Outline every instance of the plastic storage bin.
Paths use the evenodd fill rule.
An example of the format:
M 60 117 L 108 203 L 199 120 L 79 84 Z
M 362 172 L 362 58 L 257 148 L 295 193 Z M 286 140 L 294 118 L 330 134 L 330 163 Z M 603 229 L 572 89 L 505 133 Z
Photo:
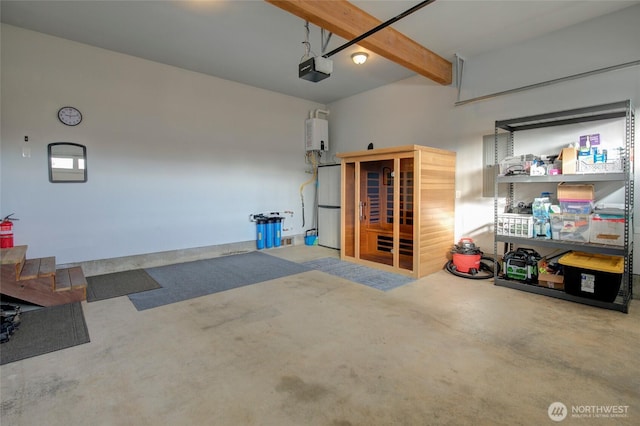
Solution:
M 606 302 L 613 302 L 616 298 L 620 288 L 622 276 L 624 269 L 624 258 L 619 256 L 613 256 L 590 253 L 576 252 L 572 252 L 561 257 L 558 261 L 564 268 L 564 288 L 566 293 L 587 298 L 600 300 Z
M 560 232 L 562 231 L 563 223 L 563 215 L 560 213 L 550 213 L 550 221 L 552 237 L 553 240 L 560 240 Z
M 306 231 L 305 236 L 305 245 L 310 246 L 316 245 L 317 243 L 317 229 L 313 228 Z
M 595 243 L 619 246 L 624 246 L 624 237 L 625 219 L 624 215 L 596 214 L 591 215 L 590 230 L 590 242 Z
M 533 238 L 533 226 L 534 220 L 532 215 L 517 214 L 511 213 L 505 213 L 503 214 L 498 214 L 496 231 L 497 235 L 511 236 L 516 237 L 529 238 Z
M 588 164 L 582 161 L 578 161 L 576 172 L 578 174 L 616 173 L 620 173 L 624 172 L 624 167 L 623 158 L 619 158 L 617 159 L 605 162 L 600 162 L 592 164 Z
M 562 213 L 583 214 L 588 214 L 592 213 L 593 207 L 593 202 L 590 200 L 560 200 L 559 202 Z
M 551 220 L 552 234 L 553 238 L 565 241 L 584 242 L 584 243 L 589 242 L 590 234 L 590 215 L 586 214 L 578 214 L 562 213 L 560 214 L 552 214 Z M 559 239 L 555 237 L 559 235 Z

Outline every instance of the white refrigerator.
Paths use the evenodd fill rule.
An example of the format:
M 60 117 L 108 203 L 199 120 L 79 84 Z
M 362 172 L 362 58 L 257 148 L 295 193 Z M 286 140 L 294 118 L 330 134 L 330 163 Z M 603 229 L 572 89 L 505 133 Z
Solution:
M 340 164 L 334 164 L 330 165 L 318 165 L 317 201 L 317 207 L 318 245 L 336 249 L 340 249 L 340 234 L 341 216 L 340 209 L 341 187 L 340 183 L 341 175 L 341 169 Z

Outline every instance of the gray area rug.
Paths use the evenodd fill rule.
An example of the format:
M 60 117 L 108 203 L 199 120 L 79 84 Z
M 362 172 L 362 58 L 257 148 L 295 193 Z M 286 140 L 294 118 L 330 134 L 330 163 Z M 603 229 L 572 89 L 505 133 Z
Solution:
M 398 274 L 379 270 L 361 265 L 344 261 L 334 258 L 321 258 L 315 260 L 304 262 L 304 266 L 346 279 L 361 284 L 383 291 L 388 291 L 414 281 L 413 278 Z
M 21 323 L 18 329 L 11 337 L 9 341 L 0 345 L 0 365 L 44 354 L 89 342 L 90 340 L 81 304 L 77 302 L 68 304 L 26 311 L 21 314 Z
M 156 289 L 161 287 L 145 270 L 139 269 L 134 270 L 87 277 L 87 301 L 92 302 L 131 294 Z
M 244 286 L 303 272 L 310 271 L 308 267 L 259 252 L 240 254 L 146 269 L 147 273 L 163 287 L 157 289 L 129 295 L 129 298 L 138 310 L 145 310 L 172 303 Z

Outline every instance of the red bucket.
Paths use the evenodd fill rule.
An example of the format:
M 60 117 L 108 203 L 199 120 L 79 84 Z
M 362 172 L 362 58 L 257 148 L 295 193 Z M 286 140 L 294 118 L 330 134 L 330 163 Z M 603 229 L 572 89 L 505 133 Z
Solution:
M 464 273 L 469 273 L 470 269 L 474 269 L 479 272 L 480 268 L 481 254 L 467 254 L 453 253 L 453 264 L 457 271 Z

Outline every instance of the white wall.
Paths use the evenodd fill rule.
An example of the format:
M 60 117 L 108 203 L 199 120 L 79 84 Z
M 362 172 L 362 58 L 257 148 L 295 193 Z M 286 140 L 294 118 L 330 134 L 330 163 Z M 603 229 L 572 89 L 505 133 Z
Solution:
M 16 244 L 28 244 L 31 257 L 56 255 L 58 264 L 252 240 L 255 226 L 246 219 L 251 212 L 293 209 L 297 215 L 286 223 L 296 235 L 303 232 L 298 187 L 309 178 L 303 159 L 304 120 L 309 110 L 323 107 L 310 102 L 8 26 L 2 24 L 1 179 L 0 214 L 15 213 L 21 220 L 15 224 Z M 457 151 L 457 188 L 461 193 L 456 212 L 456 238 L 471 235 L 485 252 L 492 252 L 492 199 L 482 198 L 482 135 L 493 133 L 495 120 L 627 99 L 640 105 L 640 67 L 622 70 L 455 108 L 457 88 L 439 86 L 422 77 L 415 77 L 329 104 L 331 153 L 364 149 L 372 141 L 377 148 L 415 143 Z M 553 34 L 466 60 L 462 99 L 629 61 L 640 59 L 640 5 Z M 46 144 L 60 140 L 87 144 L 89 181 L 84 184 L 50 184 L 47 178 Z M 77 105 L 85 115 L 83 123 L 74 129 L 60 125 L 54 114 L 62 105 Z M 21 158 L 24 135 L 30 136 L 31 158 Z M 307 188 L 307 227 L 311 220 L 312 190 Z
M 495 121 L 528 115 L 631 99 L 636 106 L 640 104 L 640 67 L 630 68 L 458 107 L 454 106 L 457 96 L 457 88 L 440 86 L 421 77 L 415 77 L 330 104 L 332 122 L 330 130 L 331 147 L 338 152 L 364 149 L 370 141 L 377 147 L 409 144 L 419 144 L 457 151 L 456 187 L 462 194 L 456 205 L 456 239 L 470 235 L 486 253 L 493 253 L 493 238 L 490 227 L 493 222 L 493 199 L 482 198 L 482 135 L 493 134 Z M 473 58 L 466 58 L 461 100 L 640 59 L 640 6 L 636 6 L 543 37 Z
M 255 240 L 255 225 L 248 220 L 249 214 L 267 211 L 294 210 L 294 217 L 285 219 L 286 235 L 303 234 L 299 188 L 309 177 L 304 159 L 304 122 L 310 110 L 323 107 L 318 104 L 10 26 L 1 25 L 1 185 L 0 214 L 15 213 L 15 243 L 29 245 L 29 257 L 56 256 L 58 264 Z M 59 140 L 87 145 L 88 183 L 53 184 L 48 181 L 46 150 L 48 144 Z M 80 108 L 85 120 L 77 127 L 66 127 L 57 120 L 56 111 L 67 104 Z M 312 185 L 305 190 L 307 228 L 311 227 Z M 29 136 L 30 158 L 22 158 L 23 136 Z

